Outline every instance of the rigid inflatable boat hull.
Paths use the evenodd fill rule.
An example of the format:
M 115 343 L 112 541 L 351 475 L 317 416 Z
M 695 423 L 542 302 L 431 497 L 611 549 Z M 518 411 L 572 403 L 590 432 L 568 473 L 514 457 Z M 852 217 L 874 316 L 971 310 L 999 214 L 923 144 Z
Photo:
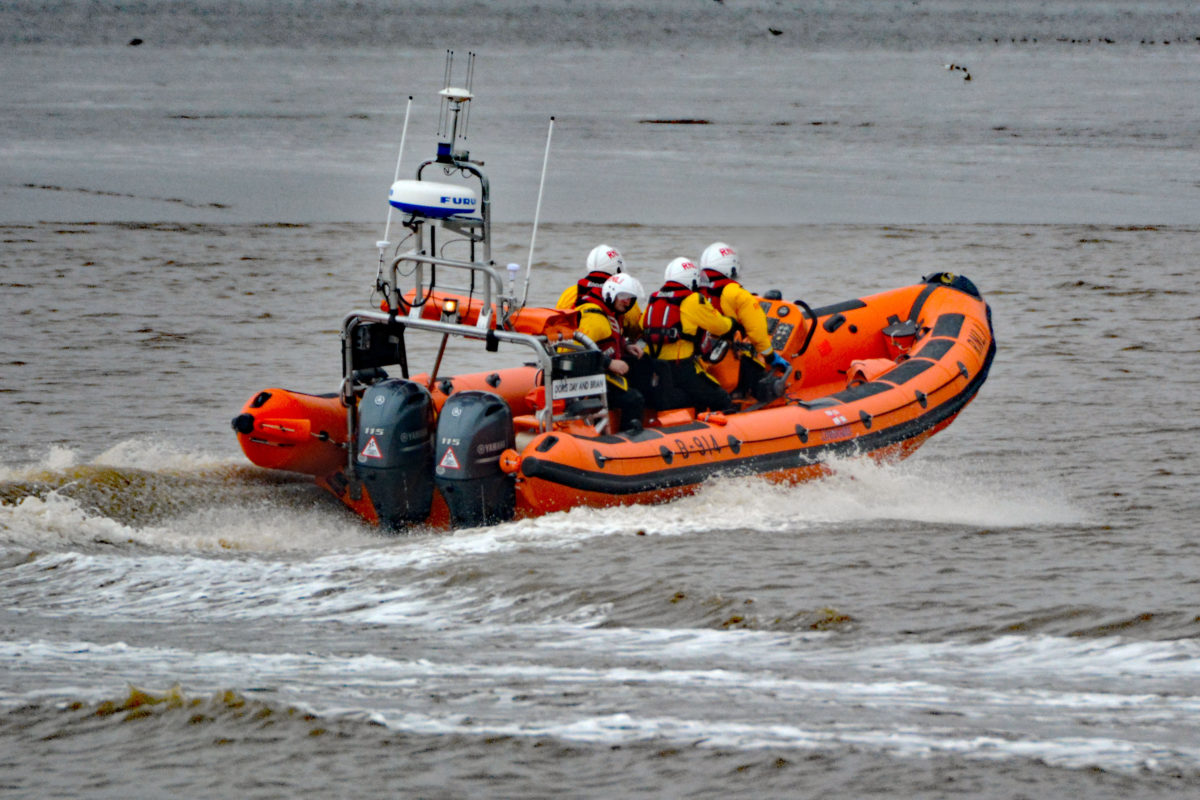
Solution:
M 904 458 L 953 421 L 984 383 L 995 351 L 988 308 L 969 280 L 939 275 L 923 283 L 814 310 L 810 317 L 795 303 L 762 300 L 777 349 L 795 364 L 784 395 L 763 409 L 696 415 L 685 411 L 665 412 L 640 432 L 598 435 L 579 423 L 540 433 L 532 424 L 537 409 L 539 377 L 535 368 L 525 367 L 428 381 L 425 375 L 412 379 L 427 386 L 437 414 L 451 398 L 467 392 L 492 396 L 508 407 L 518 440 L 504 461 L 513 487 L 513 510 L 500 516 L 522 518 L 576 507 L 661 502 L 690 493 L 716 475 L 755 475 L 776 482 L 800 482 L 827 474 L 830 459 L 867 456 L 880 461 Z M 353 481 L 347 463 L 347 411 L 338 397 L 306 395 L 272 389 L 254 396 L 236 421 L 251 429 L 238 435 L 247 456 L 258 465 L 309 473 L 363 518 L 378 523 L 380 516 L 366 483 Z M 451 511 L 442 490 L 467 491 L 469 486 L 449 482 L 443 469 L 425 519 L 408 521 L 426 525 L 466 524 L 475 517 Z M 728 381 L 737 375 L 724 363 L 714 373 Z

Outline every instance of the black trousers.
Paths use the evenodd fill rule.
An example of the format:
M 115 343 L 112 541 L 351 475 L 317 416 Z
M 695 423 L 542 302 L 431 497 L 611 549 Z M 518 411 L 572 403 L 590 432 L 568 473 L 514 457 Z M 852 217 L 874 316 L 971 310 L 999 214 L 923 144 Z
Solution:
M 740 358 L 738 383 L 736 391 L 744 397 L 751 396 L 760 401 L 772 400 L 773 397 L 760 396 L 764 394 L 759 384 L 760 380 L 767 374 L 767 369 L 750 356 L 744 356 Z
M 629 388 L 622 389 L 610 380 L 606 383 L 608 408 L 619 410 L 621 420 L 620 431 L 641 429 L 643 422 L 643 414 L 647 404 L 646 399 L 650 396 L 653 379 L 653 366 L 650 359 L 644 357 L 639 359 L 627 359 L 630 369 L 625 377 Z
M 692 407 L 697 411 L 714 410 L 724 411 L 732 406 L 729 394 L 713 379 L 705 373 L 698 373 L 692 358 L 677 361 L 659 360 L 655 362 L 655 376 L 658 382 L 652 393 L 651 402 L 654 408 L 661 410 Z
M 646 405 L 644 396 L 639 390 L 631 386 L 627 389 L 622 389 L 611 382 L 607 383 L 607 401 L 609 408 L 620 412 L 620 431 L 642 428 L 643 411 Z

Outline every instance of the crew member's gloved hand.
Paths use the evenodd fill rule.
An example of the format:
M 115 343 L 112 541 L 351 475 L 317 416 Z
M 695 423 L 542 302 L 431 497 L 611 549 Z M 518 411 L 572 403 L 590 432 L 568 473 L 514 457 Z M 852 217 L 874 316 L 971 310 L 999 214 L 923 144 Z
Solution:
M 788 361 L 783 358 L 778 352 L 773 352 L 769 359 L 770 366 L 777 368 L 783 371 L 786 371 L 790 365 Z

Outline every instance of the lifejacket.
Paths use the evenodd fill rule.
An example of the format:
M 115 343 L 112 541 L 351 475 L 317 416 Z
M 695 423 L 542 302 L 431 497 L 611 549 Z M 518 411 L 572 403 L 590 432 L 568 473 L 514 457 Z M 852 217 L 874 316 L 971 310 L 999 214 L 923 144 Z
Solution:
M 585 298 L 585 303 L 591 307 L 582 309 L 582 313 L 602 316 L 608 322 L 611 333 L 609 337 L 595 341 L 596 345 L 613 359 L 625 359 L 626 353 L 625 340 L 621 326 L 614 314 L 603 301 L 593 297 Z
M 733 319 L 733 325 L 730 331 L 723 337 L 716 337 L 730 340 L 738 333 L 745 333 L 745 328 L 740 320 L 732 314 L 724 311 L 721 302 L 722 295 L 725 289 L 731 285 L 740 286 L 738 281 L 714 270 L 705 270 L 704 273 L 709 280 L 709 284 L 703 291 L 718 312 Z
M 684 338 L 698 345 L 702 337 L 698 331 L 690 334 L 685 333 L 682 324 L 681 306 L 685 299 L 695 292 L 680 284 L 672 281 L 650 296 L 645 314 L 645 324 L 643 335 L 652 356 L 656 358 L 664 345 Z
M 596 270 L 589 273 L 577 282 L 577 291 L 575 304 L 577 308 L 585 302 L 593 302 L 600 297 L 600 289 L 611 275 L 600 270 Z
M 709 284 L 704 291 L 706 295 L 712 302 L 717 311 L 723 314 L 725 313 L 721 306 L 721 294 L 728 285 L 737 283 L 737 281 L 714 270 L 704 270 L 704 273 L 709 280 Z
M 626 360 L 628 351 L 620 323 L 609 306 L 593 294 L 586 298 L 584 304 L 580 306 L 581 320 L 585 317 L 605 325 L 606 335 L 595 335 L 592 340 L 609 360 Z M 605 377 L 607 382 L 622 390 L 629 390 L 628 379 L 607 370 L 608 361 L 606 364 Z

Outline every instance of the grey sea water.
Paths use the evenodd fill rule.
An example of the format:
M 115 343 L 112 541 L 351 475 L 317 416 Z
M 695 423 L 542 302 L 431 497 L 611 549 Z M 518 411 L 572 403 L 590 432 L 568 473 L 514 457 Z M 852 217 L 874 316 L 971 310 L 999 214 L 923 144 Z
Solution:
M 596 797 L 1193 797 L 1200 785 L 1200 617 L 1198 325 L 1200 23 L 1186 3 L 725 3 L 353 4 L 266 3 L 6 4 L 0 11 L 0 325 L 0 797 L 563 796 Z M 496 260 L 526 261 L 549 116 L 556 116 L 531 300 L 550 303 L 596 242 L 616 243 L 648 286 L 670 258 L 724 238 L 740 248 L 750 285 L 822 305 L 905 284 L 942 269 L 972 277 L 991 304 L 999 351 L 987 384 L 961 417 L 900 465 L 840 464 L 829 479 L 791 488 L 725 479 L 676 504 L 567 513 L 487 528 L 386 538 L 359 524 L 307 482 L 248 466 L 227 425 L 246 398 L 268 385 L 329 392 L 339 380 L 338 325 L 347 309 L 368 305 L 407 96 L 414 98 L 403 169 L 431 153 L 445 47 L 478 50 L 470 148 L 488 166 L 497 204 Z M 448 368 L 483 369 L 485 353 L 459 350 Z

